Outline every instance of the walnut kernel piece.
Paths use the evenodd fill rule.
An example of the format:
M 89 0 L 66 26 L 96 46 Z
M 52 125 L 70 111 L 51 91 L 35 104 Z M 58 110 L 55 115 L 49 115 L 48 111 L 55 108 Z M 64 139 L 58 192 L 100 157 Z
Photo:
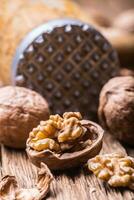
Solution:
M 111 153 L 113 154 L 109 154 L 99 155 L 94 158 L 89 160 L 88 163 L 88 167 L 96 176 L 102 180 L 107 181 L 110 186 L 115 187 L 128 187 L 133 190 L 134 190 L 134 160 L 132 157 L 126 156 L 116 153 Z
M 41 168 L 38 173 L 38 178 L 37 183 L 35 186 L 35 187 L 29 189 L 19 188 L 15 177 L 13 176 L 7 176 L 3 177 L 0 183 L 0 199 L 5 200 L 13 199 L 18 200 L 35 200 L 40 200 L 44 199 L 44 198 L 47 194 L 49 190 L 51 181 L 53 180 L 53 177 L 50 171 L 46 165 L 42 163 L 41 164 Z
M 46 139 L 40 139 L 36 141 L 31 143 L 31 147 L 36 150 L 39 151 L 41 151 L 45 149 L 51 149 L 49 150 L 59 151 L 60 149 L 60 148 L 59 144 L 54 141 L 55 140 L 48 138 L 44 138 Z
M 66 113 L 63 115 L 64 119 L 63 123 L 63 127 L 59 133 L 58 136 L 58 142 L 63 143 L 61 142 L 71 141 L 76 139 L 80 137 L 84 134 L 84 130 L 80 122 L 81 117 L 80 113 L 75 113 L 69 112 L 71 113 Z
M 49 149 L 58 152 L 64 147 L 67 149 L 71 148 L 73 146 L 68 144 L 66 143 L 69 142 L 73 142 L 77 139 L 84 135 L 85 131 L 80 122 L 80 119 L 82 119 L 82 117 L 80 113 L 78 112 L 67 112 L 63 114 L 63 118 L 59 115 L 58 114 L 54 115 L 50 115 L 49 119 L 46 121 L 41 121 L 39 127 L 38 125 L 36 129 L 35 127 L 31 133 L 30 131 L 30 139 L 31 137 L 30 147 L 37 151 L 41 151 L 47 149 Z M 67 144 L 62 145 L 61 144 L 62 148 L 60 146 L 61 143 L 65 143 Z
M 81 120 L 82 118 L 81 114 L 79 113 L 81 112 L 66 112 L 63 114 L 63 118 L 66 119 L 73 117 L 78 119 Z

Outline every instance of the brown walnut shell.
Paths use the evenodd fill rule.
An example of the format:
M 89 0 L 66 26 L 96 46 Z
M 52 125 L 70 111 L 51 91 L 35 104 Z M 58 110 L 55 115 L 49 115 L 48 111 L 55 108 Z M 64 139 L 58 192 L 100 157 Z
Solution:
M 103 132 L 104 132 L 102 128 L 97 124 L 91 121 L 86 120 L 82 120 L 81 123 L 89 132 L 90 135 L 91 133 L 90 139 L 92 142 L 92 143 L 84 148 L 85 149 L 80 150 L 72 151 L 74 152 L 55 153 L 50 150 L 44 150 L 40 152 L 36 152 L 38 151 L 32 149 L 29 145 L 29 140 L 28 138 L 27 144 L 27 148 L 26 150 L 29 157 L 32 163 L 39 167 L 41 162 L 45 163 L 51 170 L 61 170 L 78 166 L 84 163 L 90 158 L 94 157 L 96 155 L 100 152 L 102 146 Z
M 100 121 L 103 126 L 104 127 L 109 130 L 109 132 L 113 134 L 116 138 L 125 143 L 132 145 L 134 145 L 134 77 L 132 76 L 123 76 L 125 77 L 120 77 L 112 78 L 103 88 L 100 94 L 100 101 L 98 113 Z
M 126 31 L 133 34 L 134 32 L 134 9 L 129 9 L 131 10 L 128 10 L 124 12 L 123 12 L 117 16 L 113 22 L 113 26 L 119 28 L 124 31 Z
M 0 90 L 0 142 L 9 147 L 16 148 L 25 148 L 26 146 L 26 141 L 28 137 L 29 132 L 42 120 L 46 120 L 49 116 L 49 112 L 48 105 L 44 98 L 38 94 L 38 93 L 28 89 L 21 87 L 5 86 L 7 87 L 1 87 Z
M 119 74 L 121 76 L 134 76 L 134 69 L 132 70 L 125 68 L 121 68 Z

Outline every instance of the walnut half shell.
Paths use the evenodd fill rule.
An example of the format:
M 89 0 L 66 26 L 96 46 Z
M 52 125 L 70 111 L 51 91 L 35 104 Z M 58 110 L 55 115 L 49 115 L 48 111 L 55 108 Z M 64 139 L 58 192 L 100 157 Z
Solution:
M 93 157 L 98 154 L 101 149 L 102 145 L 103 132 L 104 132 L 102 128 L 97 124 L 91 121 L 85 120 L 81 120 L 80 122 L 83 128 L 85 128 L 89 137 L 83 142 L 82 143 L 82 148 L 80 148 L 81 144 L 80 142 L 74 147 L 73 148 L 66 151 L 60 152 L 55 152 L 49 149 L 44 150 L 40 151 L 41 152 L 35 150 L 30 147 L 30 139 L 28 139 L 27 144 L 27 148 L 26 150 L 29 157 L 32 163 L 39 167 L 41 162 L 45 163 L 50 169 L 54 170 L 70 168 L 78 166 L 86 162 L 88 159 Z
M 53 179 L 53 177 L 50 171 L 45 164 L 42 163 L 41 166 L 41 168 L 38 174 L 38 178 L 37 183 L 35 186 L 35 187 L 29 189 L 19 188 L 15 177 L 7 175 L 8 176 L 3 177 L 0 183 L 0 200 L 40 200 L 44 199 L 44 198 L 47 194 L 49 190 L 50 184 Z

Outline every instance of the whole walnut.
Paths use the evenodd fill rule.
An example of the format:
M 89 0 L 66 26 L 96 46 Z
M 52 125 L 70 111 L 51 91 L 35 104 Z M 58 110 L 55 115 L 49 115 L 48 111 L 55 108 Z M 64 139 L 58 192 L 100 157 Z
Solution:
M 121 68 L 119 74 L 121 76 L 134 76 L 134 70 L 133 70 L 126 68 Z
M 133 34 L 134 32 L 134 9 L 130 9 L 130 10 L 125 11 L 118 15 L 115 19 L 113 23 L 113 27 L 114 26 L 124 31 L 126 31 Z
M 127 144 L 133 145 L 134 147 L 134 77 L 130 76 L 125 76 L 123 77 L 117 77 L 113 78 L 109 81 L 105 85 L 102 89 L 101 94 L 100 92 L 99 108 L 98 113 L 100 121 L 105 128 L 107 129 L 121 141 Z
M 42 120 L 46 120 L 49 116 L 49 112 L 48 105 L 44 98 L 39 95 L 39 94 L 31 90 L 21 87 L 5 86 L 7 87 L 4 87 L 0 88 L 0 143 L 2 143 L 7 146 L 15 148 L 25 148 L 27 139 L 30 131 Z

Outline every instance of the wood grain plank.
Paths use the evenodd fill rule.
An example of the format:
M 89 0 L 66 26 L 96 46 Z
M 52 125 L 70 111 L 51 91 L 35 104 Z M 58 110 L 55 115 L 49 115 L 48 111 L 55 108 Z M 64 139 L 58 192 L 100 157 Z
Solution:
M 114 189 L 110 188 L 107 184 L 99 180 L 92 174 L 90 174 L 86 167 L 82 167 L 84 168 L 80 168 L 66 171 L 66 172 L 54 172 L 55 179 L 51 186 L 51 191 L 47 198 L 49 200 L 104 200 L 134 200 L 134 193 L 129 190 L 125 189 Z M 27 157 L 25 152 L 21 151 L 16 151 L 6 148 L 3 145 L 1 149 L 2 159 L 2 174 L 4 175 L 8 174 L 15 175 L 17 179 L 20 186 L 27 187 L 31 187 L 34 185 L 37 174 L 37 168 L 30 163 Z M 105 134 L 103 146 L 101 153 L 120 152 L 126 153 L 126 151 L 122 145 L 111 136 L 109 134 Z M 132 152 L 132 149 L 130 154 L 134 156 L 134 152 Z
M 34 179 L 36 179 L 37 174 L 37 170 L 35 166 L 30 163 L 27 157 L 25 152 L 23 151 L 17 151 L 9 149 L 3 146 L 2 147 L 1 149 L 2 153 L 2 174 L 5 175 L 9 174 L 11 175 L 15 175 L 17 179 L 19 185 L 25 187 L 31 187 L 35 184 Z

